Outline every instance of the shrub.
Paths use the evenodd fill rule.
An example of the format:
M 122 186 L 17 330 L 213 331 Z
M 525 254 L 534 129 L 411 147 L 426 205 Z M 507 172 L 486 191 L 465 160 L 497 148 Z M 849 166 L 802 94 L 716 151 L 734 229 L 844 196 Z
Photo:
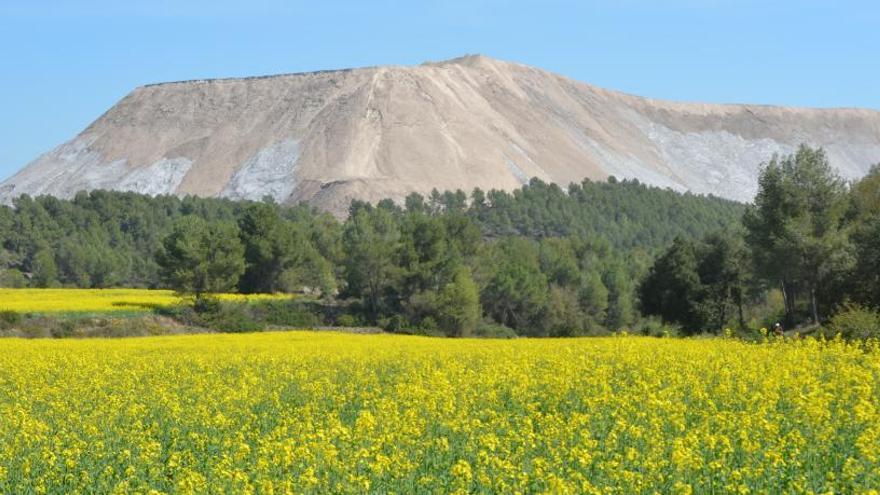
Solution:
M 250 309 L 254 320 L 268 324 L 291 327 L 306 328 L 315 327 L 322 324 L 321 317 L 311 311 L 307 305 L 301 302 L 293 300 L 294 301 L 270 301 L 258 303 L 251 303 Z
M 54 324 L 50 328 L 50 333 L 53 338 L 64 338 L 78 336 L 77 331 L 77 322 L 74 320 L 63 319 L 65 320 L 54 320 Z
M 16 269 L 8 269 L 4 270 L 0 269 L 0 287 L 9 288 L 23 288 L 28 286 L 28 280 L 23 273 Z
M 664 337 L 679 336 L 681 332 L 678 326 L 662 322 L 659 318 L 653 317 L 647 317 L 640 320 L 633 328 L 634 332 L 642 335 L 656 337 Z
M 261 330 L 262 326 L 254 319 L 249 308 L 249 303 L 229 302 L 224 302 L 212 297 L 198 297 L 191 307 L 181 305 L 171 310 L 167 310 L 160 313 L 174 318 L 186 325 L 206 328 L 220 332 L 228 332 L 235 333 Z
M 474 337 L 485 338 L 493 338 L 506 339 L 515 338 L 518 336 L 514 330 L 504 325 L 490 321 L 483 321 L 478 324 L 473 335 Z
M 428 332 L 433 332 L 438 330 L 438 325 L 436 320 L 431 316 L 423 317 L 419 323 L 418 329 Z
M 853 340 L 857 339 L 880 338 L 880 314 L 876 311 L 857 305 L 851 304 L 846 304 L 832 317 L 827 326 L 832 336 L 840 334 L 843 338 Z
M 336 318 L 336 325 L 342 327 L 353 327 L 358 326 L 358 321 L 356 317 L 350 314 L 345 313 L 341 315 Z
M 207 296 L 199 296 L 201 297 L 196 297 L 193 303 L 193 308 L 196 313 L 203 314 L 215 314 L 221 311 L 222 302 L 218 298 Z
M 221 303 L 218 311 L 201 315 L 204 324 L 202 326 L 221 332 L 239 333 L 242 332 L 251 332 L 261 330 L 262 326 L 255 321 L 248 312 L 246 304 L 236 303 Z
M 379 326 L 384 330 L 390 332 L 404 332 L 408 326 L 408 322 L 404 316 L 396 314 L 389 317 L 381 319 L 379 322 Z
M 16 326 L 20 324 L 22 320 L 22 317 L 20 313 L 13 311 L 5 310 L 0 312 L 0 330 L 6 330 Z

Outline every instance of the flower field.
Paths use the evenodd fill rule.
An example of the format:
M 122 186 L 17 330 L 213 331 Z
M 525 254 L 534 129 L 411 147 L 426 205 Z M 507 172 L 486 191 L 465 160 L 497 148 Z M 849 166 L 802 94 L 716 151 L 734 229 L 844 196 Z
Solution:
M 24 313 L 100 313 L 123 312 L 145 312 L 157 307 L 169 306 L 180 302 L 180 298 L 171 290 L 122 289 L 18 289 L 0 288 L 0 311 L 14 311 Z M 217 296 L 224 300 L 252 300 L 291 297 L 280 295 L 257 295 L 224 294 Z
M 340 493 L 554 492 L 559 493 L 868 493 L 880 485 L 880 349 L 833 342 L 747 344 L 732 340 L 687 340 L 616 337 L 595 339 L 487 341 L 315 332 L 183 336 L 109 340 L 0 340 L 0 492 L 5 493 Z

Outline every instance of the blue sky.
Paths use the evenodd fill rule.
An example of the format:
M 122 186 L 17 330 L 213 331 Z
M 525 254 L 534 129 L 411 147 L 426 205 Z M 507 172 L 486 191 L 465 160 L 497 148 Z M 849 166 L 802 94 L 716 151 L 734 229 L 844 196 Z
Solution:
M 241 76 L 383 64 L 415 64 L 474 52 L 537 66 L 597 85 L 650 97 L 707 102 L 741 102 L 823 107 L 880 107 L 880 3 L 873 1 L 671 0 L 563 1 L 435 0 L 421 1 L 334 1 L 212 0 L 92 1 L 0 0 L 0 179 L 5 178 L 39 154 L 74 136 L 133 88 L 146 83 L 197 78 Z

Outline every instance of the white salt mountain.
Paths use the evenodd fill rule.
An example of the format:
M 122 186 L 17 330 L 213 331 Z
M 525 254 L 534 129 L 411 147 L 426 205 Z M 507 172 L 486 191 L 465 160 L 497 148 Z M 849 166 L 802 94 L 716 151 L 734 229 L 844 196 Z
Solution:
M 858 178 L 880 159 L 880 111 L 852 109 L 807 109 L 764 106 L 679 103 L 644 98 L 601 89 L 539 69 L 480 56 L 410 67 L 379 67 L 236 79 L 201 80 L 150 85 L 137 88 L 72 140 L 38 158 L 0 186 L 0 201 L 7 202 L 21 194 L 71 197 L 79 190 L 103 189 L 256 199 L 270 196 L 280 203 L 306 201 L 341 215 L 352 199 L 375 201 L 387 197 L 400 200 L 411 192 L 482 188 L 514 189 L 534 177 L 564 185 L 585 179 L 602 180 L 611 175 L 665 187 L 749 201 L 756 191 L 759 167 L 775 153 L 791 153 L 801 143 L 825 147 L 833 166 L 846 178 Z

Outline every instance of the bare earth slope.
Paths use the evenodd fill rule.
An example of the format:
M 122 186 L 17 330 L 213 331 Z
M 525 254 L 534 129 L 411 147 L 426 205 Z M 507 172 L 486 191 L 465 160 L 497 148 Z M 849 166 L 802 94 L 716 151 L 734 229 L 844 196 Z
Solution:
M 880 159 L 880 112 L 854 109 L 817 110 L 762 106 L 671 103 L 608 91 L 527 66 L 475 55 L 448 61 L 412 67 L 380 67 L 239 79 L 205 80 L 151 85 L 137 88 L 75 138 L 45 154 L 0 185 L 0 200 L 6 202 L 23 193 L 70 197 L 80 190 L 107 189 L 259 199 L 269 194 L 279 202 L 308 201 L 335 213 L 343 213 L 352 199 L 375 200 L 437 189 L 516 188 L 533 176 L 563 185 L 586 178 L 601 180 L 610 175 L 635 178 L 655 185 L 748 201 L 754 197 L 758 167 L 775 153 L 791 153 L 799 143 L 823 146 L 843 177 L 857 178 Z

